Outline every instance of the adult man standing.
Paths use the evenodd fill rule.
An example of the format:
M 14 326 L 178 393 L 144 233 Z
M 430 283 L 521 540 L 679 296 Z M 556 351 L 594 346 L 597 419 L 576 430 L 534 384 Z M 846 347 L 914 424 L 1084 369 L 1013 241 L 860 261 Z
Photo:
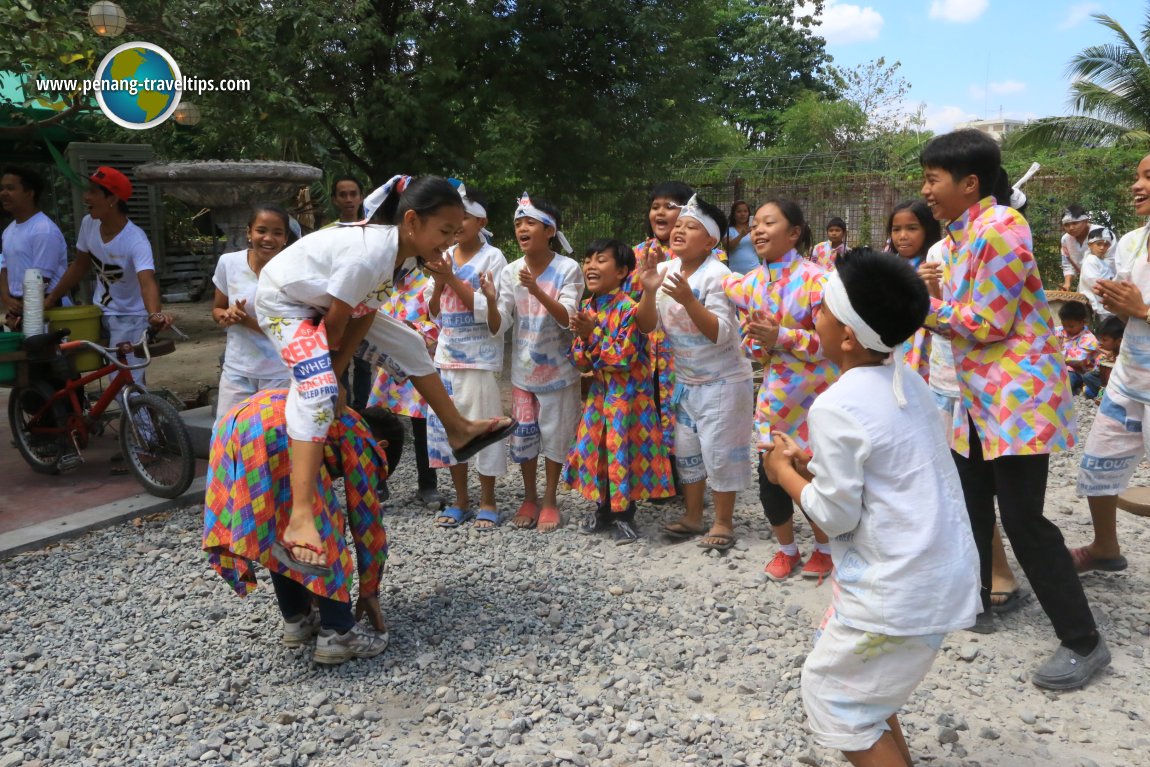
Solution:
M 67 246 L 63 235 L 58 227 L 39 207 L 44 185 L 42 177 L 34 171 L 25 167 L 8 166 L 0 174 L 0 205 L 13 219 L 0 236 L 0 302 L 5 314 L 5 322 L 13 331 L 22 327 L 24 279 L 26 270 L 32 267 L 40 271 L 45 283 L 45 290 L 50 291 L 56 286 L 67 268 Z

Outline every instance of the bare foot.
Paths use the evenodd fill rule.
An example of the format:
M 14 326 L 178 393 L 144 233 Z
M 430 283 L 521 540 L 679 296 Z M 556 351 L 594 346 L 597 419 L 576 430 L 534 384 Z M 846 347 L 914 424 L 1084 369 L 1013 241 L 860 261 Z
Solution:
M 538 524 L 538 532 L 545 533 L 551 532 L 559 528 L 562 522 L 560 513 L 557 507 L 553 506 L 544 506 L 539 515 Z
M 290 544 L 289 548 L 292 556 L 302 563 L 322 566 L 328 564 L 324 555 L 318 552 L 325 551 L 324 541 L 320 536 L 315 524 L 314 516 L 311 509 L 306 507 L 293 507 L 289 522 L 281 537 L 285 544 Z M 310 546 L 317 550 L 310 549 L 306 547 Z
M 380 632 L 384 632 L 388 631 L 379 602 L 378 595 L 369 597 L 359 597 L 356 604 L 354 614 L 357 621 L 361 620 L 366 614 L 373 628 Z
M 448 444 L 454 450 L 461 448 L 475 438 L 483 435 L 491 431 L 503 428 L 513 422 L 510 417 L 505 416 L 495 419 L 470 420 L 466 422 L 466 426 L 462 431 L 448 433 Z

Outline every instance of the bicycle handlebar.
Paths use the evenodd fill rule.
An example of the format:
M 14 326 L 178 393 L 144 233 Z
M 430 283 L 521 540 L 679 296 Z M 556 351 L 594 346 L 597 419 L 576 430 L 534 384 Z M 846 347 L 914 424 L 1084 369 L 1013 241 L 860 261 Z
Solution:
M 140 363 L 130 364 L 120 361 L 117 356 L 120 352 L 121 347 L 128 345 L 127 341 L 112 347 L 105 347 L 88 340 L 79 340 L 67 342 L 60 345 L 60 350 L 72 350 L 84 348 L 101 355 L 111 364 L 121 370 L 130 371 L 142 369 L 148 366 L 151 360 L 151 355 L 148 343 L 148 332 L 146 330 L 139 343 L 131 346 L 125 353 L 132 352 L 142 348 L 144 360 Z

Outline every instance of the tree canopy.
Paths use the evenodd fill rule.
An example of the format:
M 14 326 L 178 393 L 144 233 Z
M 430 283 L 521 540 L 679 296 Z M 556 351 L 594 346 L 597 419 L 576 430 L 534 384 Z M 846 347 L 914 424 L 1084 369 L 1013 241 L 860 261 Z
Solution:
M 725 153 L 768 144 L 779 136 L 781 113 L 807 91 L 830 93 L 823 66 L 827 59 L 814 20 L 795 15 L 796 0 L 568 0 L 278 0 L 272 4 L 239 0 L 139 0 L 128 7 L 129 27 L 124 39 L 150 40 L 171 52 L 186 75 L 202 78 L 250 78 L 251 92 L 186 94 L 202 108 L 205 119 L 192 131 L 165 126 L 146 135 L 161 153 L 174 157 L 287 158 L 350 169 L 376 180 L 396 170 L 450 172 L 500 187 L 530 179 L 542 186 L 604 185 L 656 174 L 687 152 Z M 51 56 L 28 56 L 25 68 L 51 67 Z M 39 32 L 76 38 L 62 21 Z M 71 13 L 68 24 L 83 24 Z

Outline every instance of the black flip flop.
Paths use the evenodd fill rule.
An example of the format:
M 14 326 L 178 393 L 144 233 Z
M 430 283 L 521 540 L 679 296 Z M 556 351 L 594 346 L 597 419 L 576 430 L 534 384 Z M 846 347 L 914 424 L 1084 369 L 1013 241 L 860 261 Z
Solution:
M 700 536 L 705 534 L 709 528 L 702 526 L 696 529 L 692 529 L 678 522 L 674 522 L 661 525 L 661 532 L 666 536 L 675 540 L 686 540 Z
M 510 423 L 503 427 L 497 429 L 493 424 L 500 419 L 494 418 L 488 431 L 474 438 L 461 447 L 452 451 L 456 461 L 461 464 L 485 448 L 501 441 L 517 430 L 519 424 L 516 419 L 511 418 Z
M 706 549 L 711 549 L 724 552 L 732 548 L 735 544 L 737 539 L 734 535 L 719 534 L 704 535 L 704 538 L 712 538 L 721 540 L 721 543 L 710 543 L 706 541 L 701 541 L 697 544 L 699 548 Z
M 991 598 L 1004 596 L 1007 598 L 1003 602 L 996 604 L 992 601 L 991 604 L 991 610 L 994 614 L 1001 615 L 1008 614 L 1017 610 L 1027 601 L 1029 594 L 1018 589 L 1008 592 L 991 592 Z
M 290 569 L 300 572 L 306 575 L 322 577 L 326 578 L 332 574 L 333 570 L 331 566 L 306 563 L 299 560 L 291 554 L 291 548 L 302 545 L 295 543 L 289 544 L 284 541 L 276 540 L 271 547 L 271 554 L 279 561 Z

